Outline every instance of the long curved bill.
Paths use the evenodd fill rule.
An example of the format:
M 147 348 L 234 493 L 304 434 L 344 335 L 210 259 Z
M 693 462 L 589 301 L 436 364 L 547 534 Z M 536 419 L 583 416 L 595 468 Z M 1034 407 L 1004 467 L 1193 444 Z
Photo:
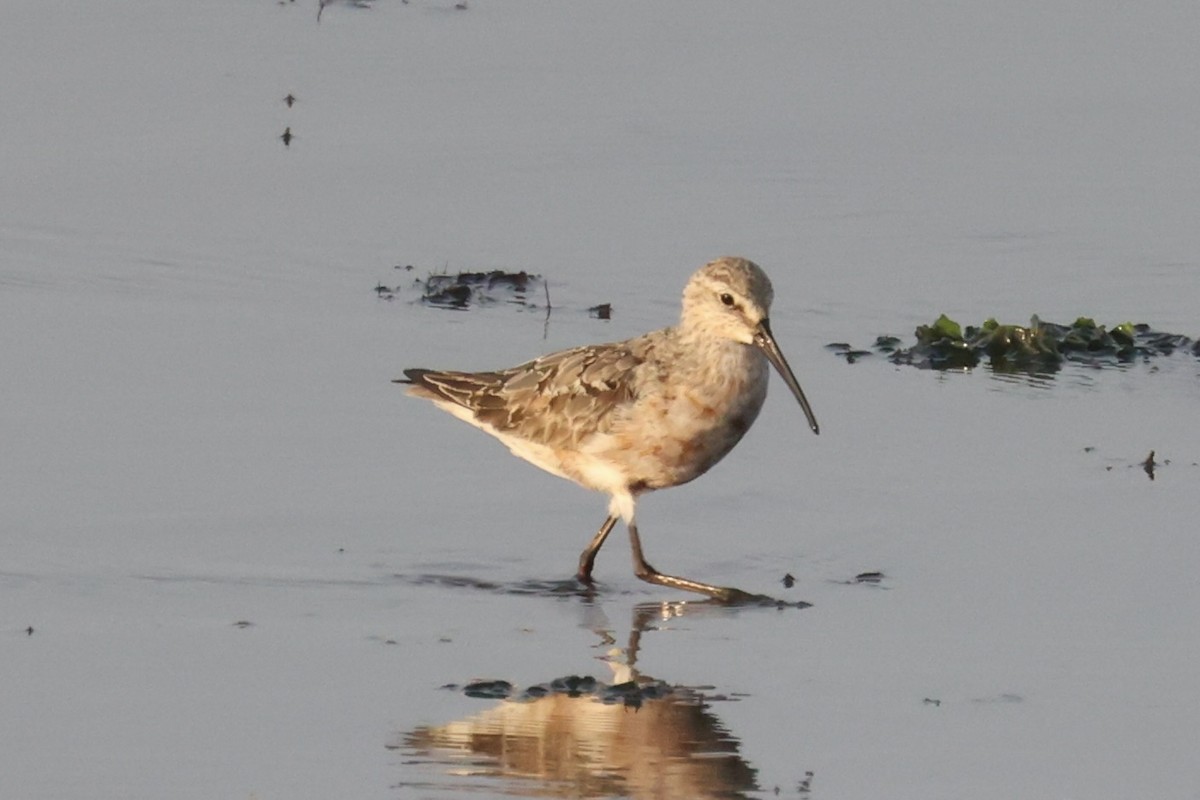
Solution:
M 770 329 L 769 322 L 765 317 L 758 325 L 754 335 L 754 344 L 762 350 L 769 361 L 775 368 L 799 402 L 813 433 L 819 435 L 819 427 L 814 414 L 797 380 L 777 344 Z

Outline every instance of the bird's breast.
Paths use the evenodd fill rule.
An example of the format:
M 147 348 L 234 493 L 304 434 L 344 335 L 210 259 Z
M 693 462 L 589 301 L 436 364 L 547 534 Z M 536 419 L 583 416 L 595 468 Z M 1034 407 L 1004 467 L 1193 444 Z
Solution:
M 602 445 L 613 462 L 622 464 L 628 486 L 642 491 L 669 487 L 688 482 L 705 473 L 738 443 L 756 419 L 766 396 L 767 374 L 765 361 L 757 350 L 730 342 L 730 347 L 717 349 L 701 364 L 680 364 L 642 387 L 637 401 L 630 406 L 629 412 Z

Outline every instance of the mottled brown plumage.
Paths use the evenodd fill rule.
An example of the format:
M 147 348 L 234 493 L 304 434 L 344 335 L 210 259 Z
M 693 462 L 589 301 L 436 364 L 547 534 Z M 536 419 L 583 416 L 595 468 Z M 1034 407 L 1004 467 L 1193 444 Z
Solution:
M 483 373 L 441 372 L 418 369 L 405 370 L 405 374 L 413 384 L 412 394 L 436 401 L 448 401 L 470 410 L 480 426 L 557 448 L 573 448 L 608 424 L 614 410 L 629 402 L 633 397 L 628 377 L 645 359 L 629 347 L 601 345 L 580 347 L 547 355 L 510 369 Z
M 410 394 L 424 398 L 501 440 L 517 455 L 550 472 L 611 496 L 609 517 L 581 556 L 577 578 L 589 584 L 595 555 L 618 518 L 624 518 L 629 528 L 636 572 L 643 580 L 704 593 L 725 601 L 744 599 L 743 592 L 660 574 L 644 561 L 635 523 L 635 497 L 648 491 L 679 485 L 702 475 L 733 448 L 756 418 L 766 396 L 768 363 L 774 365 L 799 401 L 815 434 L 819 430 L 811 409 L 772 336 L 767 317 L 773 294 L 769 279 L 756 264 L 741 258 L 721 258 L 700 269 L 685 287 L 680 324 L 621 342 L 584 346 L 550 354 L 510 369 L 477 373 L 406 369 Z

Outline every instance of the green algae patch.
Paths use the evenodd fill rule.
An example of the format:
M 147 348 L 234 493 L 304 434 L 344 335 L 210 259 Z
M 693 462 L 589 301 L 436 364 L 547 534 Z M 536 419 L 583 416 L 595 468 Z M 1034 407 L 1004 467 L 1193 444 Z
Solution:
M 986 362 L 995 372 L 1054 373 L 1067 361 L 1101 366 L 1121 364 L 1169 355 L 1181 350 L 1200 358 L 1200 343 L 1185 336 L 1158 331 L 1143 323 L 1124 322 L 1107 328 L 1088 317 L 1079 317 L 1070 325 L 1042 321 L 1035 314 L 1027 326 L 1000 323 L 992 317 L 977 326 L 960 324 L 943 313 L 930 324 L 918 326 L 914 333 L 917 342 L 908 348 L 895 336 L 878 336 L 872 349 L 894 363 L 939 370 L 966 370 Z M 868 352 L 853 349 L 849 344 L 833 343 L 829 348 L 852 364 Z

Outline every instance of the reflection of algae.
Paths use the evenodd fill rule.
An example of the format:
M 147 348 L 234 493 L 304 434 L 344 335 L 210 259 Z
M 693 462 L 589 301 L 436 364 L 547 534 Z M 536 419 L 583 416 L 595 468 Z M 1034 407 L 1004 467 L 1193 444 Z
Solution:
M 1177 350 L 1186 350 L 1200 358 L 1200 344 L 1185 336 L 1155 331 L 1148 325 L 1127 322 L 1108 328 L 1082 316 L 1069 326 L 1041 321 L 1035 314 L 1028 326 L 999 324 L 995 319 L 989 319 L 979 326 L 962 326 L 943 314 L 931 324 L 918 326 L 915 332 L 916 345 L 903 349 L 896 337 L 882 336 L 875 341 L 875 350 L 885 354 L 894 363 L 941 370 L 971 369 L 986 358 L 994 372 L 1044 374 L 1057 372 L 1067 360 L 1101 366 L 1127 363 L 1140 359 L 1170 355 Z M 834 343 L 831 348 L 851 362 L 869 352 Z

